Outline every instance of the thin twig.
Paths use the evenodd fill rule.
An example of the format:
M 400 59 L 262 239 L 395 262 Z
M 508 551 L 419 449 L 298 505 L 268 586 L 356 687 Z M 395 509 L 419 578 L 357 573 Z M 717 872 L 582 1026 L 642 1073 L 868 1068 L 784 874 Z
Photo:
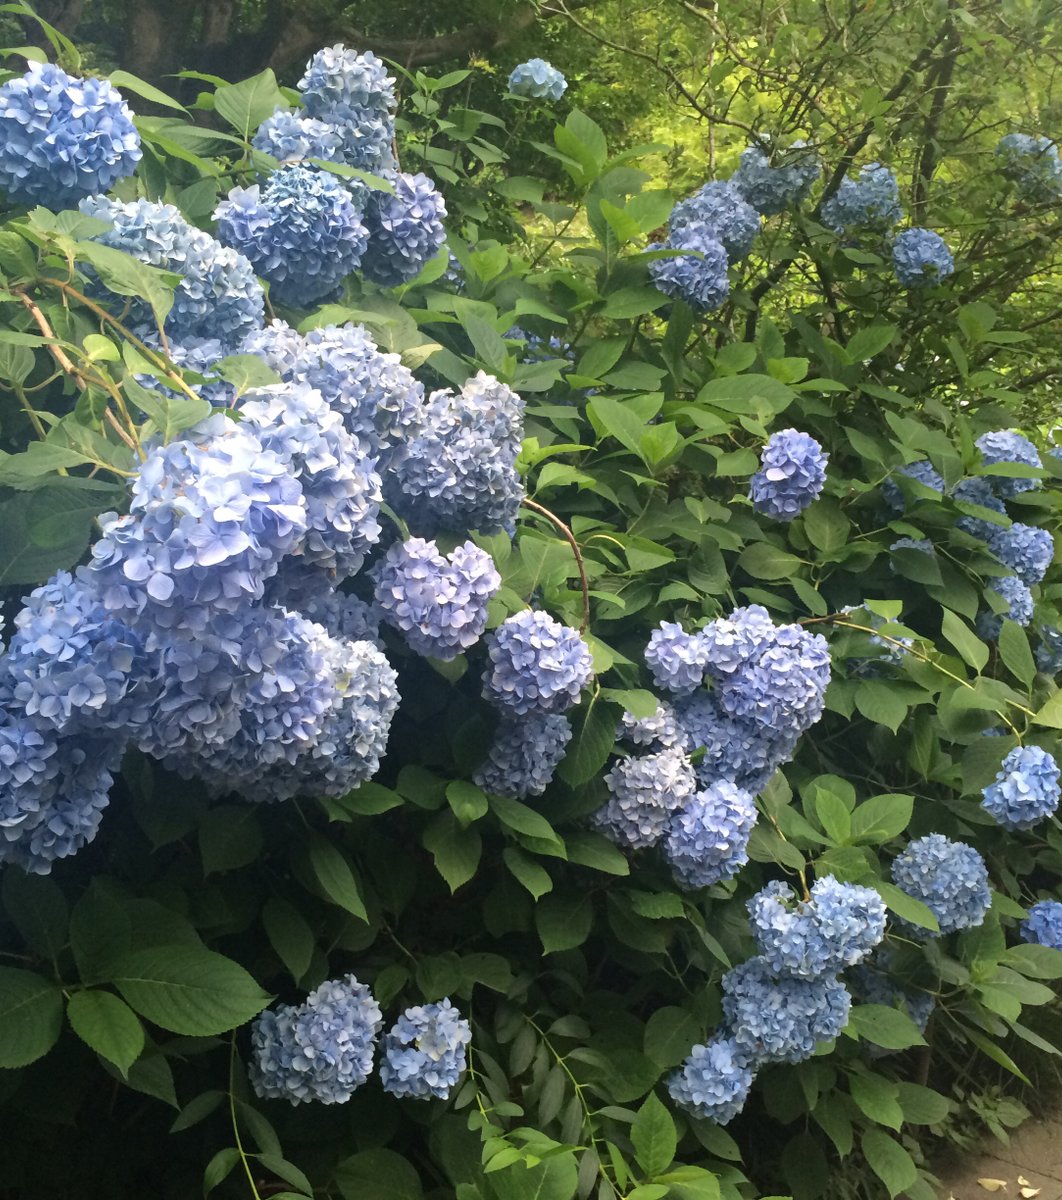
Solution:
M 583 619 L 579 629 L 581 633 L 586 631 L 590 622 L 590 603 L 588 583 L 583 556 L 573 532 L 564 522 L 546 507 L 526 497 L 521 501 L 524 506 L 549 520 L 564 535 L 572 550 L 577 566 L 581 585 L 583 605 Z

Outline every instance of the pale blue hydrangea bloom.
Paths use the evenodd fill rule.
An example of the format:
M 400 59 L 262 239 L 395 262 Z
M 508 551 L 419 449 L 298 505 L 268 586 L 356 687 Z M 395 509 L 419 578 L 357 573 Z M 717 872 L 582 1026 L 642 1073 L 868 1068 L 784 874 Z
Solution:
M 753 206 L 747 202 L 733 182 L 711 181 L 674 207 L 669 220 L 669 228 L 673 237 L 691 223 L 700 223 L 714 232 L 716 239 L 723 244 L 729 258 L 732 263 L 748 255 L 761 226 L 761 216 Z
M 890 544 L 889 551 L 895 551 L 899 549 L 904 549 L 915 550 L 927 554 L 931 554 L 935 553 L 933 543 L 928 539 L 918 539 L 907 537 L 903 537 Z
M 297 602 L 292 601 L 288 606 L 297 608 L 310 619 L 322 625 L 333 637 L 354 641 L 369 641 L 381 650 L 380 633 L 382 615 L 376 607 L 357 596 L 334 590 L 326 584 L 330 581 L 317 579 L 313 573 L 299 567 L 297 560 L 289 559 L 284 562 L 267 589 L 269 599 L 272 586 L 282 576 L 297 572 L 299 577 L 309 573 L 312 591 Z M 286 568 L 295 568 L 290 573 Z
M 1048 530 L 1015 522 L 1008 528 L 995 527 L 988 540 L 990 549 L 1003 564 L 1012 569 L 1025 584 L 1031 586 L 1038 584 L 1043 580 L 1053 560 L 1055 550 L 1054 539 Z
M 298 85 L 308 115 L 333 128 L 340 138 L 342 159 L 349 166 L 366 171 L 381 172 L 393 169 L 395 164 L 392 149 L 395 132 L 393 113 L 396 103 L 393 77 L 389 76 L 385 64 L 371 52 L 361 54 L 337 44 L 317 52 L 310 60 Z
M 656 287 L 667 296 L 685 301 L 694 310 L 701 313 L 715 310 L 721 306 L 729 294 L 728 258 L 726 249 L 717 236 L 715 227 L 699 220 L 689 222 L 672 231 L 664 245 L 652 244 L 647 248 L 675 250 L 683 253 L 654 259 L 649 264 L 649 274 Z
M 997 641 L 1001 632 L 1003 619 L 1008 618 L 1025 627 L 1032 621 L 1034 613 L 1034 601 L 1029 587 L 1016 575 L 992 579 L 987 586 L 996 593 L 1009 605 L 1003 615 L 987 609 L 979 613 L 975 624 L 978 632 L 983 639 L 990 641 Z
M 993 491 L 993 485 L 987 478 L 978 476 L 962 480 L 953 489 L 951 495 L 954 500 L 987 509 L 1006 518 L 1006 509 L 1004 504 Z M 974 515 L 963 515 L 956 520 L 956 527 L 972 536 L 988 541 L 1004 526 Z
M 675 714 L 684 735 L 683 746 L 689 755 L 702 748 L 703 753 L 695 768 L 699 784 L 704 788 L 721 781 L 731 782 L 754 796 L 762 791 L 779 766 L 790 760 L 799 739 L 799 733 L 787 728 L 772 728 L 754 721 L 733 717 L 723 710 L 712 693 L 702 690 L 675 702 Z
M 738 1047 L 748 1058 L 752 1067 L 771 1062 L 801 1062 L 813 1056 L 817 1044 L 837 1037 L 848 1022 L 851 998 L 845 986 L 831 975 L 809 979 L 774 975 L 764 957 L 755 957 L 729 970 L 722 978 L 723 1009 L 727 1024 Z
M 510 617 L 490 635 L 488 641 L 489 665 L 484 675 L 483 696 L 507 716 L 521 716 L 531 712 L 546 713 L 564 712 L 578 702 L 581 693 L 593 674 L 591 654 L 585 641 L 578 631 L 555 620 L 544 612 L 526 609 Z
M 259 126 L 252 143 L 255 148 L 272 156 L 284 164 L 310 159 L 326 161 L 343 161 L 343 139 L 340 131 L 335 127 L 322 121 L 279 108 Z
M 547 99 L 555 102 L 560 100 L 568 86 L 565 76 L 547 61 L 540 58 L 533 58 L 514 67 L 509 77 L 508 84 L 509 91 L 515 95 L 536 99 Z
M 604 777 L 610 796 L 605 805 L 594 814 L 593 821 L 604 833 L 621 846 L 642 848 L 654 845 L 665 835 L 672 815 L 689 803 L 696 790 L 696 779 L 689 758 L 677 748 L 667 748 L 656 753 L 620 759 Z
M 903 216 L 896 178 L 890 169 L 878 163 L 870 163 L 861 168 L 857 179 L 843 178 L 837 190 L 821 207 L 822 223 L 838 234 L 854 228 L 881 230 L 894 226 Z
M 1039 453 L 1032 442 L 1016 430 L 997 430 L 983 434 L 975 442 L 986 465 L 1013 463 L 1040 468 L 1042 463 Z M 1033 478 L 1010 478 L 1002 476 L 991 476 L 990 485 L 997 494 L 1005 499 L 1041 487 L 1041 480 Z
M 447 1100 L 467 1066 L 467 1047 L 471 1040 L 471 1025 L 446 998 L 441 1002 L 408 1008 L 384 1037 L 379 1071 L 383 1090 L 395 1096 L 426 1100 L 432 1098 Z
M 669 820 L 663 851 L 680 886 L 691 889 L 705 887 L 735 877 L 748 860 L 747 849 L 749 838 L 758 816 L 752 795 L 725 780 L 718 780 L 696 794 Z
M 656 686 L 679 696 L 687 695 L 700 687 L 703 682 L 707 661 L 707 649 L 699 633 L 686 634 L 677 622 L 662 621 L 651 634 L 645 652 L 645 660 Z
M 659 749 L 682 744 L 685 739 L 685 733 L 679 725 L 673 708 L 665 700 L 658 704 L 654 713 L 648 717 L 636 717 L 632 712 L 624 712 L 616 734 L 617 740 L 625 740 L 636 746 Z
M 748 1059 L 735 1040 L 724 1033 L 718 1034 L 705 1044 L 694 1045 L 687 1059 L 668 1077 L 668 1094 L 679 1106 L 696 1118 L 709 1120 L 719 1125 L 725 1125 L 743 1109 L 754 1078 Z
M 1039 746 L 1031 745 L 1012 749 L 1006 756 L 994 782 L 983 789 L 982 807 L 1003 827 L 1010 830 L 1028 830 L 1052 815 L 1058 808 L 1060 797 L 1059 768 L 1054 758 Z
M 474 772 L 473 781 L 482 789 L 493 794 L 521 800 L 542 794 L 551 782 L 556 769 L 563 758 L 572 735 L 571 725 L 563 714 L 531 712 L 516 719 L 504 719 L 498 726 L 486 760 Z
M 750 479 L 749 497 L 755 510 L 779 521 L 790 522 L 819 496 L 825 483 L 828 456 L 816 440 L 803 432 L 790 428 L 773 434 L 762 451 L 760 469 Z
M 884 937 L 886 921 L 885 905 L 876 890 L 840 882 L 828 874 L 813 884 L 810 900 L 795 903 L 791 886 L 781 881 L 773 881 L 747 902 L 752 932 L 761 954 L 775 974 L 811 979 L 827 974 L 833 975 L 864 960 Z
M 379 189 L 371 192 L 365 205 L 364 218 L 369 237 L 368 247 L 361 262 L 361 271 L 367 279 L 384 287 L 397 287 L 415 278 L 429 261 L 433 259 L 447 238 L 442 221 L 447 215 L 444 201 L 431 179 L 423 174 L 395 173 L 386 175 L 394 188 L 393 196 Z
M 965 843 L 953 841 L 940 834 L 930 834 L 915 840 L 892 862 L 892 881 L 904 891 L 927 906 L 937 919 L 941 935 L 981 925 L 991 902 L 986 864 L 978 851 Z M 918 930 L 918 936 L 931 936 L 928 931 Z
M 1052 626 L 1043 626 L 1040 630 L 1040 644 L 1036 647 L 1035 655 L 1038 669 L 1046 675 L 1056 676 L 1062 672 L 1062 631 Z
M 337 294 L 342 280 L 359 266 L 368 245 L 368 232 L 361 218 L 367 198 L 367 189 L 353 181 L 343 181 L 320 169 L 299 165 L 282 167 L 271 175 L 264 186 L 234 187 L 214 212 L 220 239 L 245 254 L 259 275 L 270 283 L 272 299 L 304 308 Z
M 470 541 L 458 546 L 446 558 L 441 555 L 434 541 L 412 538 L 391 546 L 383 560 L 374 568 L 375 598 L 383 619 L 400 631 L 413 652 L 448 662 L 476 643 L 486 628 L 488 603 L 501 585 L 501 579 L 489 554 Z
M 730 182 L 737 188 L 752 207 L 765 216 L 775 215 L 802 202 L 807 196 L 820 173 L 820 167 L 812 150 L 798 139 L 787 151 L 777 155 L 774 165 L 760 148 L 749 147 L 741 154 L 739 166 Z
M 1050 203 L 1056 201 L 1062 193 L 1062 163 L 1057 145 L 1045 136 L 1013 133 L 1003 136 L 997 146 L 996 153 L 1002 160 L 1002 171 L 1005 176 L 1017 182 L 1029 201 L 1036 203 Z
M 1019 929 L 1020 935 L 1025 942 L 1043 945 L 1058 950 L 1062 950 L 1062 902 L 1049 900 L 1038 902 L 1030 907 L 1027 919 L 1022 922 Z
M 54 211 L 72 207 L 87 196 L 106 192 L 119 180 L 133 174 L 142 155 L 140 139 L 130 110 L 118 90 L 106 79 L 72 77 L 55 64 L 31 62 L 24 76 L 8 80 L 0 89 L 0 187 L 15 204 L 41 204 Z
M 907 288 L 928 286 L 938 283 L 954 273 L 954 259 L 945 241 L 933 231 L 922 228 L 912 228 L 897 234 L 892 246 L 892 256 L 893 266 L 899 283 Z
M 902 475 L 942 494 L 945 488 L 945 481 L 927 459 L 921 459 L 900 467 L 893 474 Z M 883 497 L 888 505 L 900 513 L 906 508 L 906 501 L 900 488 L 894 479 L 890 477 L 885 480 L 882 486 Z
M 327 1104 L 347 1103 L 354 1091 L 363 1084 L 371 1073 L 375 1044 L 383 1022 L 381 1011 L 367 986 L 358 982 L 354 975 L 327 982 L 309 994 L 302 1006 L 279 1005 L 262 1013 L 251 1025 L 252 1059 L 248 1071 L 255 1094 L 264 1099 L 284 1099 L 294 1105 L 311 1101 Z

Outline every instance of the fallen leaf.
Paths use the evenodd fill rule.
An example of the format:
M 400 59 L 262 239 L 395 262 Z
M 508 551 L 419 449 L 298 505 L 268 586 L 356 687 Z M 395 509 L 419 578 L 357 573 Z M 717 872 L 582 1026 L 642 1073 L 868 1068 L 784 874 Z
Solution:
M 1026 1187 L 1031 1186 L 1030 1181 L 1021 1175 L 1017 1176 L 1017 1183 L 1021 1186 Z
M 1027 1185 L 1020 1188 L 1020 1195 L 1023 1200 L 1032 1200 L 1041 1193 L 1042 1189 L 1037 1187 Z
M 981 1178 L 977 1180 L 980 1187 L 989 1192 L 1005 1191 L 1007 1187 L 1007 1181 L 1001 1179 L 987 1178 Z

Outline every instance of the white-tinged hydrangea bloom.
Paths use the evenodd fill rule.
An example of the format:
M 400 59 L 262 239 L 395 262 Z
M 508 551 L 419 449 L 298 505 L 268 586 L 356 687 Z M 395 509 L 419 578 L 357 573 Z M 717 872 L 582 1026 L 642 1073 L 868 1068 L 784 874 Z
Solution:
M 726 780 L 718 780 L 693 796 L 670 820 L 663 845 L 665 855 L 680 886 L 690 889 L 705 887 L 735 877 L 748 860 L 747 845 L 758 814 L 751 794 Z
M 328 1104 L 346 1103 L 356 1089 L 365 1082 L 371 1071 L 376 1040 L 383 1023 L 381 1011 L 367 986 L 358 982 L 353 974 L 338 980 L 328 981 L 309 994 L 302 1006 L 279 1005 L 258 1015 L 251 1028 L 252 1058 L 248 1072 L 255 1094 L 264 1099 L 284 1099 L 294 1105 L 310 1101 Z
M 892 262 L 898 282 L 908 288 L 932 286 L 954 273 L 954 259 L 945 241 L 936 232 L 918 227 L 902 231 L 895 237 L 892 247 Z
M 181 344 L 195 338 L 217 339 L 226 347 L 234 346 L 263 323 L 264 293 L 247 258 L 189 224 L 175 206 L 142 199 L 123 204 L 101 196 L 94 196 L 80 202 L 80 212 L 110 224 L 112 229 L 96 235 L 91 239 L 124 252 L 149 265 L 177 273 L 183 277 L 175 289 L 173 306 L 165 321 L 166 334 Z M 127 321 L 138 328 L 154 329 L 154 319 L 147 303 L 133 299 Z
M 255 148 L 272 156 L 284 164 L 310 159 L 326 161 L 343 161 L 343 138 L 337 128 L 322 121 L 280 108 L 259 126 L 252 143 Z
M 687 634 L 677 622 L 663 621 L 651 634 L 645 652 L 645 660 L 657 686 L 678 696 L 688 695 L 702 685 L 707 664 L 707 649 L 700 633 Z
M 702 221 L 690 221 L 671 232 L 664 246 L 652 244 L 647 248 L 675 250 L 683 253 L 653 259 L 649 264 L 649 274 L 655 286 L 667 296 L 684 301 L 698 313 L 714 311 L 723 304 L 729 293 L 728 258 L 726 249 L 717 236 L 715 228 Z
M 1052 203 L 1062 196 L 1062 163 L 1057 145 L 1046 136 L 1011 133 L 1001 138 L 997 146 L 996 153 L 1002 160 L 1002 170 L 1004 175 L 1018 183 L 1031 203 Z
M 394 1096 L 426 1100 L 433 1098 L 447 1100 L 467 1066 L 467 1047 L 471 1041 L 471 1025 L 446 998 L 441 1002 L 408 1008 L 384 1037 L 381 1048 L 380 1077 L 384 1091 Z
M 611 798 L 593 816 L 594 823 L 619 845 L 638 849 L 654 845 L 666 834 L 672 815 L 688 803 L 696 791 L 696 779 L 689 758 L 677 748 L 668 748 L 653 754 L 625 758 L 618 761 L 604 777 Z
M 301 487 L 283 460 L 267 450 L 250 430 L 218 413 L 185 432 L 181 439 L 150 450 L 133 483 L 129 516 L 102 515 L 102 537 L 93 547 L 88 583 L 99 592 L 105 608 L 130 623 L 142 620 L 159 629 L 207 630 L 220 613 L 234 613 L 263 595 L 264 582 L 306 533 L 306 507 Z
M 752 207 L 765 216 L 776 215 L 802 202 L 807 196 L 820 173 L 820 167 L 814 153 L 804 142 L 797 140 L 788 150 L 776 155 L 774 165 L 763 151 L 756 147 L 749 147 L 741 153 L 739 166 L 730 181 Z
M 760 469 L 750 479 L 749 497 L 755 510 L 779 521 L 790 522 L 819 496 L 825 483 L 828 457 L 819 442 L 805 433 L 791 428 L 773 434 L 762 450 Z
M 890 169 L 878 163 L 870 163 L 861 168 L 857 179 L 843 178 L 836 192 L 821 206 L 821 222 L 838 234 L 854 228 L 881 230 L 894 226 L 903 216 L 896 177 Z
M 1051 900 L 1038 902 L 1030 907 L 1027 919 L 1022 922 L 1019 928 L 1020 936 L 1025 942 L 1043 945 L 1058 950 L 1062 950 L 1062 903 Z
M 866 959 L 884 937 L 886 922 L 885 905 L 878 893 L 870 888 L 840 882 L 831 875 L 825 875 L 812 886 L 810 900 L 795 902 L 792 888 L 785 882 L 774 880 L 747 902 L 752 932 L 761 954 L 775 974 L 811 979 L 824 975 L 833 975 Z
M 945 489 L 945 480 L 926 458 L 899 467 L 894 473 L 911 479 L 922 485 L 942 494 Z M 902 513 L 906 507 L 906 501 L 900 488 L 892 477 L 885 480 L 882 486 L 882 495 L 889 507 Z
M 632 712 L 624 712 L 616 734 L 617 740 L 625 740 L 639 747 L 660 749 L 681 744 L 685 741 L 685 735 L 677 720 L 674 709 L 665 701 L 658 704 L 654 713 L 648 717 L 636 717 Z
M 447 215 L 444 201 L 431 179 L 422 173 L 412 174 L 394 172 L 386 176 L 395 189 L 393 195 L 381 190 L 371 191 L 365 207 L 364 218 L 369 237 L 369 243 L 361 263 L 361 271 L 367 279 L 384 287 L 397 287 L 414 279 L 428 262 L 433 259 L 447 238 L 442 221 Z
M 735 262 L 748 255 L 761 228 L 761 217 L 758 211 L 746 201 L 733 182 L 723 181 L 711 181 L 674 207 L 669 220 L 669 228 L 673 236 L 689 224 L 699 222 L 713 231 L 717 240 L 722 243 L 731 261 Z
M 478 767 L 473 776 L 476 785 L 492 794 L 520 800 L 542 794 L 551 782 L 555 771 L 565 754 L 572 735 L 571 725 L 563 714 L 531 712 L 516 719 L 502 721 L 498 727 L 486 761 Z
M 1034 613 L 1034 601 L 1029 587 L 1016 575 L 992 579 L 988 585 L 991 590 L 996 592 L 1008 605 L 1006 612 L 1002 614 L 987 610 L 980 612 L 975 623 L 978 632 L 983 639 L 990 641 L 997 641 L 1001 632 L 1003 619 L 1008 618 L 1023 626 L 1027 626 L 1032 620 Z
M 516 66 L 511 73 L 508 80 L 508 88 L 512 94 L 535 99 L 547 99 L 555 102 L 560 100 L 568 86 L 565 76 L 547 61 L 540 58 L 533 58 Z
M 747 1057 L 732 1037 L 721 1032 L 705 1044 L 694 1045 L 687 1059 L 668 1078 L 668 1092 L 673 1101 L 692 1116 L 725 1125 L 741 1112 L 750 1091 L 754 1076 Z
M 133 122 L 133 115 L 119 91 L 106 79 L 72 77 L 55 64 L 31 62 L 24 76 L 8 80 L 0 89 L 0 187 L 15 204 L 41 204 L 53 211 L 71 208 L 87 196 L 108 191 L 119 180 L 133 174 L 142 155 L 140 137 Z
M 981 435 L 975 443 L 986 465 L 1013 463 L 1038 468 L 1042 468 L 1042 460 L 1034 444 L 1017 430 L 996 430 Z M 1034 478 L 1010 478 L 1002 476 L 991 476 L 990 485 L 997 494 L 1005 499 L 1041 487 L 1041 480 Z
M 406 441 L 421 430 L 424 411 L 424 388 L 402 363 L 399 355 L 381 352 L 365 328 L 355 324 L 319 326 L 302 336 L 282 321 L 276 321 L 250 336 L 244 343 L 241 352 L 259 355 L 288 382 L 308 385 L 318 390 L 333 409 L 340 413 L 348 431 L 362 443 L 367 452 L 379 456 L 382 469 L 399 455 Z
M 978 851 L 965 843 L 953 841 L 940 834 L 930 834 L 915 840 L 892 862 L 892 881 L 904 891 L 926 905 L 938 920 L 941 935 L 981 925 L 991 902 L 986 864 Z M 928 931 L 920 930 L 918 936 L 930 936 Z
M 753 796 L 759 794 L 780 766 L 791 759 L 799 739 L 799 733 L 788 728 L 775 729 L 754 721 L 733 717 L 723 710 L 711 692 L 700 691 L 675 703 L 675 714 L 684 735 L 683 747 L 690 756 L 700 749 L 704 751 L 695 768 L 699 784 L 704 788 L 721 781 L 731 782 Z
M 513 532 L 525 488 L 515 466 L 523 438 L 523 400 L 507 386 L 481 371 L 455 394 L 449 388 L 433 392 L 424 407 L 422 432 L 406 441 L 405 453 L 385 479 L 385 496 L 419 534 L 448 530 L 466 533 L 472 529 L 482 533 Z
M 245 255 L 260 276 L 270 282 L 272 298 L 281 303 L 306 307 L 337 294 L 341 281 L 359 265 L 368 245 L 368 232 L 361 218 L 368 191 L 354 181 L 345 182 L 320 169 L 295 164 L 275 171 L 264 186 L 234 187 L 214 212 L 220 239 Z
M 1040 630 L 1040 643 L 1036 648 L 1035 654 L 1037 666 L 1042 673 L 1052 676 L 1056 676 L 1062 672 L 1062 630 L 1051 626 L 1042 626 Z
M 801 1062 L 812 1056 L 818 1043 L 829 1041 L 838 1036 L 848 1023 L 851 997 L 844 985 L 833 976 L 821 976 L 811 979 L 774 975 L 764 957 L 755 957 L 729 970 L 722 978 L 723 1009 L 728 1026 L 738 1047 L 748 1058 L 752 1067 L 771 1062 Z
M 1053 537 L 1048 530 L 1015 522 L 1008 528 L 995 527 L 988 540 L 990 549 L 1004 565 L 1012 569 L 1025 584 L 1031 586 L 1038 584 L 1043 580 L 1054 558 L 1055 546 Z
M 476 643 L 487 626 L 487 605 L 502 584 L 490 554 L 468 541 L 443 558 L 434 541 L 415 538 L 393 544 L 373 572 L 376 602 L 384 620 L 398 630 L 415 653 L 449 662 Z
M 1003 827 L 1010 830 L 1029 830 L 1056 812 L 1060 801 L 1059 768 L 1054 758 L 1039 746 L 1031 745 L 1012 749 L 1006 756 L 994 782 L 983 789 L 982 807 Z
M 593 675 L 592 657 L 586 642 L 577 630 L 560 623 L 544 612 L 525 609 L 508 618 L 488 639 L 489 666 L 484 674 L 483 696 L 507 716 L 531 713 L 557 713 L 566 711 L 578 702 L 581 692 Z
M 1004 517 L 1007 515 L 1005 505 L 993 491 L 993 484 L 986 477 L 972 477 L 960 481 L 952 490 L 951 497 L 957 501 L 987 509 Z M 988 541 L 1004 526 L 974 515 L 963 515 L 956 520 L 956 527 L 973 537 Z

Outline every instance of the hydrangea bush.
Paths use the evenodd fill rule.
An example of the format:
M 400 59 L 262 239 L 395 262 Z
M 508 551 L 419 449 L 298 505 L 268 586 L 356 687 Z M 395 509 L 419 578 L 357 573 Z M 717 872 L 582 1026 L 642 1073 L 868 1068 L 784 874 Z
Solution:
M 262 76 L 204 91 L 189 113 L 131 119 L 140 80 L 85 77 L 60 41 L 64 66 L 17 60 L 0 84 L 0 432 L 0 581 L 5 623 L 0 668 L 0 1088 L 15 1195 L 452 1196 L 462 1200 L 749 1200 L 763 1194 L 818 1200 L 858 1158 L 885 1195 L 934 1196 L 917 1129 L 946 1126 L 963 1104 L 946 1065 L 978 1056 L 1020 1076 L 1022 1052 L 1051 1052 L 1058 1032 L 1040 1016 L 1062 971 L 1062 840 L 1058 835 L 1062 575 L 1055 566 L 1060 454 L 1019 389 L 1022 338 L 963 224 L 929 205 L 904 147 L 799 137 L 729 145 L 693 191 L 667 188 L 575 106 L 534 153 L 553 155 L 567 190 L 548 199 L 451 91 L 469 74 L 410 75 L 342 44 L 315 53 L 294 89 Z M 992 235 L 1035 276 L 1055 144 L 1026 134 L 973 145 L 953 165 L 993 180 Z M 515 68 L 499 103 L 567 105 L 579 86 L 537 59 Z

